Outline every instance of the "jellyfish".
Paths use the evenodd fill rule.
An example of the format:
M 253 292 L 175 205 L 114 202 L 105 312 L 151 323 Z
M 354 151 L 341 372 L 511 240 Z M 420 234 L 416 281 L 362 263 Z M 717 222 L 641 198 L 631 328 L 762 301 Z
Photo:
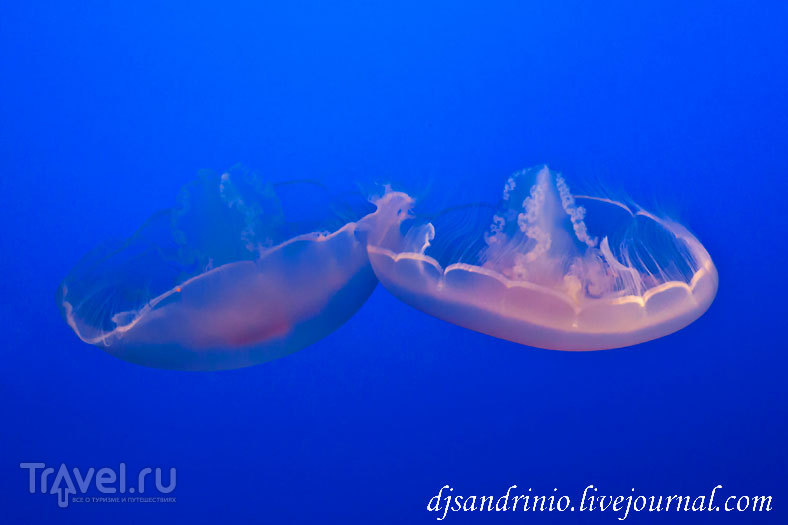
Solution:
M 628 346 L 665 336 L 690 324 L 708 309 L 715 296 L 718 284 L 717 271 L 707 251 L 688 230 L 676 222 L 609 198 L 572 194 L 563 176 L 544 166 L 517 172 L 507 180 L 499 205 L 476 204 L 452 207 L 434 215 L 419 214 L 416 200 L 403 192 L 389 191 L 375 201 L 378 208 L 368 238 L 367 250 L 374 272 L 383 286 L 403 302 L 445 321 L 499 338 L 534 347 L 559 350 L 597 350 Z
M 351 317 L 370 295 L 377 282 L 355 228 L 374 207 L 365 199 L 356 199 L 352 194 L 336 195 L 314 181 L 300 180 L 277 183 L 264 182 L 251 172 L 237 168 L 219 175 L 205 172 L 181 190 L 175 207 L 154 215 L 130 238 L 98 247 L 77 264 L 61 284 L 56 295 L 63 317 L 79 338 L 125 360 L 152 367 L 188 370 L 212 370 L 237 368 L 265 362 L 296 351 L 328 335 Z

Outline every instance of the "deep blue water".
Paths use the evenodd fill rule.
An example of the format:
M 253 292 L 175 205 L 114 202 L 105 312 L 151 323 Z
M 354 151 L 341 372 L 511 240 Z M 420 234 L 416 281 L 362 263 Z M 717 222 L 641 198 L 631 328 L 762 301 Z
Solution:
M 607 494 L 706 494 L 719 483 L 724 495 L 773 495 L 772 513 L 636 514 L 626 520 L 639 523 L 785 523 L 788 500 L 786 399 L 786 175 L 788 171 L 788 9 L 783 2 L 657 2 L 639 5 L 586 2 L 504 3 L 284 3 L 7 2 L 0 7 L 0 204 L 2 374 L 0 378 L 0 511 L 4 523 L 434 523 L 426 503 L 446 483 L 462 494 L 503 494 L 510 485 L 577 498 L 589 483 Z M 78 340 L 60 317 L 53 295 L 59 282 L 86 251 L 105 238 L 129 235 L 152 212 L 171 205 L 179 188 L 203 168 L 223 170 L 239 162 L 273 179 L 313 177 L 326 181 L 390 182 L 448 192 L 495 195 L 510 172 L 545 161 L 575 182 L 593 181 L 671 211 L 705 243 L 720 272 L 719 296 L 704 317 L 674 335 L 629 348 L 585 354 L 530 349 L 438 321 L 401 303 L 379 286 L 357 315 L 333 334 L 303 351 L 261 366 L 218 373 L 187 373 L 144 368 L 121 361 Z M 115 465 L 177 467 L 176 504 L 74 504 L 60 510 L 53 495 L 29 494 L 20 461 L 89 468 Z M 617 514 L 608 513 L 448 514 L 448 523 L 617 523 Z

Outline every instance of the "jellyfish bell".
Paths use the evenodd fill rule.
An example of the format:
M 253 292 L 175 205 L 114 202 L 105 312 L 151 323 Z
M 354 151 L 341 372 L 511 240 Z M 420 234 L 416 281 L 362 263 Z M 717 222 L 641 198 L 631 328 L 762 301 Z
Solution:
M 331 194 L 326 188 L 309 180 L 267 184 L 241 169 L 220 175 L 204 174 L 181 191 L 176 208 L 155 215 L 129 239 L 97 248 L 77 264 L 58 289 L 58 302 L 66 322 L 82 340 L 100 347 L 112 355 L 139 364 L 167 369 L 206 370 L 237 368 L 265 362 L 298 350 L 326 336 L 346 321 L 368 299 L 377 282 L 355 230 L 373 208 L 368 202 Z
M 707 310 L 716 295 L 718 279 L 714 263 L 700 242 L 683 226 L 608 198 L 573 195 L 563 177 L 544 166 L 519 172 L 508 179 L 499 205 L 458 206 L 434 215 L 419 215 L 416 201 L 405 193 L 390 191 L 378 199 L 367 247 L 372 267 L 383 286 L 406 303 L 436 317 L 476 331 L 529 346 L 560 350 L 596 350 L 628 346 L 667 335 L 690 324 Z

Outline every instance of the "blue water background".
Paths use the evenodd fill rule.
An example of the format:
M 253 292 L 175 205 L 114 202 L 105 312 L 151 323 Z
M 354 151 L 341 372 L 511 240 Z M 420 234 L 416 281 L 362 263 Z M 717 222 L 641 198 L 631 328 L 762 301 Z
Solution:
M 726 495 L 773 495 L 775 511 L 767 515 L 710 514 L 632 515 L 635 523 L 784 523 L 787 498 L 786 188 L 788 169 L 788 9 L 784 2 L 482 2 L 354 2 L 82 2 L 5 2 L 0 8 L 0 324 L 0 511 L 3 523 L 430 523 L 427 502 L 446 483 L 462 494 L 502 494 L 511 483 L 547 495 L 555 489 L 576 499 L 588 483 L 608 494 L 706 494 L 719 483 Z M 273 179 L 313 177 L 328 181 L 394 182 L 404 187 L 493 198 L 510 172 L 546 161 L 577 185 L 591 182 L 655 205 L 686 223 L 711 252 L 720 272 L 719 296 L 702 319 L 674 335 L 630 348 L 594 353 L 566 353 L 531 349 L 453 326 L 405 306 L 379 287 L 354 318 L 330 336 L 305 350 L 262 366 L 222 373 L 181 373 L 134 366 L 80 342 L 62 320 L 53 299 L 57 284 L 85 252 L 103 239 L 128 235 L 154 211 L 170 206 L 179 188 L 203 168 L 223 170 L 239 162 Z M 54 496 L 27 493 L 27 473 L 17 466 L 22 460 L 79 466 L 177 467 L 177 504 L 87 504 L 58 509 Z M 618 523 L 610 513 L 448 515 L 447 523 Z

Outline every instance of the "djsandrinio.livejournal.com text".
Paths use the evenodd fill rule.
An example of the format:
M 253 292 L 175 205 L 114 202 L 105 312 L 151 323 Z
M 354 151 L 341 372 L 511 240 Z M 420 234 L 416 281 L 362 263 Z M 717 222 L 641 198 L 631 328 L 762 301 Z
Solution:
M 556 487 L 550 494 L 537 494 L 530 488 L 522 489 L 516 485 L 512 485 L 498 495 L 485 495 L 459 494 L 452 485 L 446 484 L 428 501 L 427 510 L 435 515 L 440 522 L 455 512 L 482 512 L 487 513 L 510 512 L 528 512 L 532 513 L 551 512 L 582 512 L 607 513 L 621 521 L 628 519 L 634 513 L 658 513 L 663 514 L 719 512 L 750 513 L 772 512 L 774 499 L 769 495 L 738 495 L 726 492 L 724 486 L 718 484 L 704 494 L 688 495 L 684 494 L 660 495 L 639 494 L 633 487 L 630 494 L 609 495 L 601 493 L 598 487 L 590 484 L 574 495 L 561 494 Z

